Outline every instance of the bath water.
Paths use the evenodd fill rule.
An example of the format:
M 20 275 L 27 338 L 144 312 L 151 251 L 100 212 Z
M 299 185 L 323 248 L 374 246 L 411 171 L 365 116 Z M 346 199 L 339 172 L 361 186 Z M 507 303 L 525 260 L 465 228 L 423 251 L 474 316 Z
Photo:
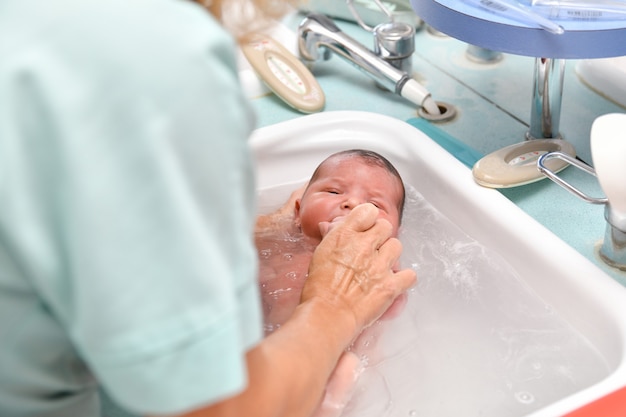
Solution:
M 392 320 L 377 322 L 364 332 L 351 349 L 360 356 L 366 367 L 356 385 L 354 394 L 341 417 L 517 417 L 526 415 L 593 384 L 609 374 L 608 364 L 588 341 L 533 292 L 498 254 L 470 238 L 425 200 L 415 189 L 408 187 L 406 204 L 400 235 L 404 250 L 401 260 L 403 267 L 413 268 L 418 276 L 418 285 L 409 291 L 408 301 L 402 313 Z M 290 193 L 275 187 L 261 194 L 261 210 L 266 212 L 281 205 Z

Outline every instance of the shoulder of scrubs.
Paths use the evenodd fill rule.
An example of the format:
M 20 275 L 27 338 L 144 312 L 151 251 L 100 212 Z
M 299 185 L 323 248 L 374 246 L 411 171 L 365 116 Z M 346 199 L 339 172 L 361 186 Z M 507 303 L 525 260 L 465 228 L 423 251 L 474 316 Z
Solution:
M 232 38 L 200 7 L 184 0 L 10 0 L 0 3 L 0 147 L 0 325 L 3 347 L 0 351 L 0 415 L 39 414 L 58 408 L 60 415 L 90 415 L 95 406 L 82 396 L 94 391 L 91 372 L 117 403 L 134 412 L 162 414 L 182 412 L 232 395 L 246 386 L 245 354 L 262 336 L 253 234 L 255 212 L 253 166 L 246 140 L 253 126 L 251 110 L 239 86 Z

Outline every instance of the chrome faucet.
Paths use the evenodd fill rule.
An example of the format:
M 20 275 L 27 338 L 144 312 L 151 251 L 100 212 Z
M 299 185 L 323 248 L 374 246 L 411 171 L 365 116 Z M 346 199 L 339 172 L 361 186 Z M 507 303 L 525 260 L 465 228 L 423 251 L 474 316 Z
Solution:
M 342 32 L 331 19 L 323 15 L 312 13 L 305 17 L 298 27 L 298 40 L 300 57 L 306 62 L 312 63 L 321 59 L 326 60 L 330 59 L 332 52 L 344 58 L 373 79 L 384 88 L 398 94 L 412 102 L 423 107 L 429 114 L 440 114 L 439 108 L 428 91 L 405 71 L 393 65 L 381 56 L 374 53 L 354 39 Z M 406 59 L 411 59 L 410 53 Z

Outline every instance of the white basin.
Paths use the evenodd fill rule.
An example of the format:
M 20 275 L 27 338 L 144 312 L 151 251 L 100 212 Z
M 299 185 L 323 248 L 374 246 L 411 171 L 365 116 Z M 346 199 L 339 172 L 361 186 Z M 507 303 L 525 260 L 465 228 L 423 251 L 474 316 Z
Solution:
M 626 108 L 626 56 L 608 58 L 581 60 L 576 65 L 575 70 L 579 77 L 593 90 L 604 97 L 609 99 L 621 106 Z
M 354 349 L 369 363 L 343 416 L 453 417 L 561 416 L 626 385 L 625 349 L 626 345 L 626 289 L 500 194 L 474 184 L 470 170 L 417 129 L 401 121 L 374 113 L 345 111 L 314 114 L 257 130 L 250 141 L 257 161 L 261 212 L 281 205 L 295 186 L 305 181 L 318 163 L 332 152 L 350 148 L 367 148 L 383 154 L 395 164 L 407 184 L 416 189 L 426 200 L 416 203 L 420 196 L 410 199 L 401 234 L 405 247 L 403 264 L 416 268 L 420 282 L 409 294 L 409 303 L 399 318 L 374 325 Z

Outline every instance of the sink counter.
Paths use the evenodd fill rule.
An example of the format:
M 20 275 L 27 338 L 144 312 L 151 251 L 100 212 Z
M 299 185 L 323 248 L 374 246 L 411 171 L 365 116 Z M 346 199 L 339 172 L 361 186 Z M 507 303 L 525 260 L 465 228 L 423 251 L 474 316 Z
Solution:
M 432 125 L 482 154 L 487 154 L 509 145 L 523 141 L 529 126 L 533 82 L 534 58 L 506 54 L 499 62 L 487 64 L 476 63 L 466 57 L 467 44 L 449 37 L 438 36 L 421 27 L 416 34 L 413 68 L 416 77 L 431 93 L 435 100 L 452 104 L 458 113 L 453 120 Z M 509 199 L 620 283 L 626 286 L 626 273 L 607 266 L 598 258 L 596 246 L 603 240 L 605 226 L 603 206 L 595 206 L 584 202 L 547 179 L 536 183 L 500 191 Z M 384 114 L 404 121 L 419 117 L 415 106 L 399 96 L 375 87 L 370 78 L 338 56 L 333 56 L 330 60 L 316 63 L 313 72 L 326 95 L 326 111 L 359 110 Z M 560 130 L 563 137 L 574 145 L 580 159 L 591 164 L 589 133 L 593 120 L 603 114 L 626 110 L 596 94 L 581 82 L 575 73 L 576 60 L 566 63 Z M 271 93 L 251 100 L 258 116 L 257 126 L 262 127 L 303 116 Z M 571 166 L 559 175 L 590 195 L 597 196 L 603 195 L 594 178 Z M 353 23 L 336 20 L 337 25 L 346 33 L 371 48 L 372 35 Z M 294 31 L 303 16 L 294 14 L 283 22 Z

